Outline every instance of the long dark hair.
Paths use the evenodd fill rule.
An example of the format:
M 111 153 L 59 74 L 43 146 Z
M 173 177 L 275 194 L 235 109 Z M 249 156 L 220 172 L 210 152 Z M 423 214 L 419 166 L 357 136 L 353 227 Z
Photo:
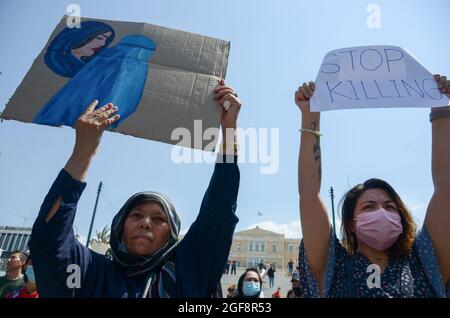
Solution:
M 82 21 L 79 28 L 74 28 L 64 27 L 52 40 L 52 41 L 48 47 L 44 59 L 46 65 L 55 73 L 61 76 L 72 78 L 86 63 L 88 59 L 81 61 L 71 54 L 72 49 L 81 47 L 100 34 L 111 32 L 111 36 L 108 37 L 105 42 L 104 48 L 109 47 L 115 36 L 115 30 L 109 25 L 100 21 Z M 95 55 L 99 53 L 98 51 Z
M 241 275 L 238 281 L 238 293 L 236 297 L 243 298 L 259 298 L 260 295 L 262 290 L 262 281 L 261 277 L 257 268 L 247 268 L 245 272 Z M 260 284 L 260 290 L 257 294 L 252 296 L 248 296 L 244 295 L 243 290 L 243 288 L 244 280 L 248 272 L 255 272 L 258 276 Z
M 403 231 L 392 247 L 391 245 L 389 252 L 391 256 L 397 259 L 406 256 L 412 247 L 415 237 L 416 226 L 412 216 L 406 206 L 397 193 L 387 182 L 380 179 L 373 178 L 357 185 L 347 192 L 340 201 L 342 225 L 341 224 L 342 241 L 343 245 L 350 255 L 354 255 L 358 248 L 358 243 L 356 235 L 352 229 L 352 223 L 354 219 L 355 209 L 358 198 L 366 191 L 370 189 L 379 189 L 384 190 L 395 203 L 397 206 L 401 220 Z

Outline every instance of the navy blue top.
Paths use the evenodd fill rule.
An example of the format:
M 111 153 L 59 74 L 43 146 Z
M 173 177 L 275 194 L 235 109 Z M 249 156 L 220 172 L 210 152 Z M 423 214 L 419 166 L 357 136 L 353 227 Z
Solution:
M 450 297 L 450 279 L 445 286 L 430 236 L 425 226 L 421 230 L 417 235 L 412 248 L 408 255 L 398 260 L 390 258 L 384 271 L 380 276 L 380 284 L 379 288 L 370 283 L 370 288 L 367 280 L 373 282 L 370 276 L 374 273 L 374 269 L 368 268 L 371 263 L 367 258 L 358 252 L 351 257 L 332 231 L 330 239 L 326 269 L 324 297 L 379 298 L 403 298 Z M 299 259 L 301 288 L 305 297 L 320 297 L 318 285 L 310 269 L 304 245 L 302 240 Z
M 84 298 L 99 297 L 132 298 L 142 297 L 147 279 L 147 274 L 127 279 L 117 263 L 85 247 L 76 240 L 73 229 L 73 225 L 78 201 L 86 185 L 70 176 L 65 170 L 61 170 L 45 198 L 33 227 L 31 239 L 29 244 L 40 297 L 79 297 Z M 218 286 L 231 246 L 233 233 L 238 220 L 235 214 L 240 175 L 235 157 L 234 163 L 216 163 L 209 186 L 204 196 L 198 216 L 175 250 L 173 258 L 176 274 L 176 297 L 183 298 L 192 297 L 196 298 L 211 297 Z M 74 270 L 68 266 L 76 263 L 81 270 L 81 288 L 69 288 L 74 281 L 73 276 Z M 62 204 L 56 214 L 46 224 L 45 220 L 48 212 L 59 196 Z

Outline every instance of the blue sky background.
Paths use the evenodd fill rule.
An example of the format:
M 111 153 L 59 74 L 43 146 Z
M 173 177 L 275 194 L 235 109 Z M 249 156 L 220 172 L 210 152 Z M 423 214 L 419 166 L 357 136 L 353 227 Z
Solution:
M 450 74 L 450 44 L 446 30 L 450 2 L 442 0 L 365 1 L 361 0 L 317 1 L 234 0 L 228 1 L 200 0 L 104 1 L 0 1 L 0 38 L 2 45 L 0 52 L 0 107 L 2 111 L 71 2 L 80 4 L 82 16 L 103 19 L 146 22 L 232 41 L 226 82 L 236 89 L 244 103 L 239 120 L 240 127 L 280 128 L 280 168 L 275 175 L 262 175 L 257 164 L 241 164 L 241 184 L 238 203 L 238 230 L 245 229 L 259 222 L 267 229 L 285 232 L 288 237 L 300 237 L 297 185 L 297 161 L 299 142 L 300 113 L 293 101 L 293 94 L 301 83 L 315 78 L 324 55 L 331 50 L 345 47 L 376 44 L 401 46 L 409 50 L 429 71 Z M 375 110 L 349 110 L 323 113 L 322 117 L 323 195 L 329 205 L 328 188 L 334 186 L 337 200 L 353 185 L 371 177 L 378 177 L 390 182 L 413 211 L 416 222 L 422 226 L 426 206 L 432 193 L 431 166 L 431 132 L 427 109 L 379 109 Z M 98 183 L 103 180 L 104 186 L 97 213 L 94 229 L 109 225 L 114 215 L 130 195 L 141 190 L 157 190 L 167 194 L 174 202 L 180 213 L 184 231 L 194 221 L 213 168 L 211 164 L 174 164 L 171 160 L 172 146 L 160 143 L 107 132 L 88 176 L 88 184 L 79 204 L 75 225 L 82 236 L 87 236 Z M 27 216 L 26 226 L 31 226 L 51 183 L 70 155 L 74 142 L 74 131 L 70 128 L 54 128 L 4 120 L 0 125 L 0 225 L 22 226 Z M 381 7 L 381 29 L 368 29 L 366 7 L 373 2 Z M 257 210 L 264 213 L 257 221 Z

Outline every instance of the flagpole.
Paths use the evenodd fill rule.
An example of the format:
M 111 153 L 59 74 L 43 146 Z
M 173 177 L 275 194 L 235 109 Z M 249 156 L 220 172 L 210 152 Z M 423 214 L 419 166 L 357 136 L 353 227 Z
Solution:
M 264 214 L 262 212 L 258 211 L 257 212 L 257 225 L 259 228 L 259 223 L 260 217 Z

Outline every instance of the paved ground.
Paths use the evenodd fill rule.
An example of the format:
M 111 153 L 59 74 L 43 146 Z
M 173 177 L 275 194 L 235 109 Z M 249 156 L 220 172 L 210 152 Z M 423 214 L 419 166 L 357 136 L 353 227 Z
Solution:
M 279 287 L 281 288 L 281 297 L 285 298 L 288 290 L 291 289 L 290 277 L 287 276 L 287 272 L 283 270 L 277 270 L 275 273 L 274 284 L 274 288 L 269 288 L 269 281 L 268 277 L 263 278 L 263 291 L 266 298 L 270 298 L 273 292 Z M 227 291 L 228 286 L 234 284 L 237 286 L 238 280 L 245 270 L 243 269 L 237 269 L 237 275 L 224 274 L 221 280 L 222 288 L 224 297 L 226 297 Z
M 287 273 L 284 271 L 277 270 L 275 273 L 274 288 L 269 288 L 269 281 L 267 276 L 263 280 L 263 291 L 266 298 L 270 298 L 273 292 L 275 292 L 278 287 L 281 287 L 281 294 L 283 298 L 286 297 L 287 291 L 291 288 L 290 277 L 286 277 Z M 226 298 L 227 290 L 228 286 L 232 284 L 237 284 L 239 278 L 243 273 L 245 269 L 238 269 L 236 275 L 224 274 L 221 279 L 223 294 Z M 5 275 L 5 272 L 0 271 L 0 276 Z

